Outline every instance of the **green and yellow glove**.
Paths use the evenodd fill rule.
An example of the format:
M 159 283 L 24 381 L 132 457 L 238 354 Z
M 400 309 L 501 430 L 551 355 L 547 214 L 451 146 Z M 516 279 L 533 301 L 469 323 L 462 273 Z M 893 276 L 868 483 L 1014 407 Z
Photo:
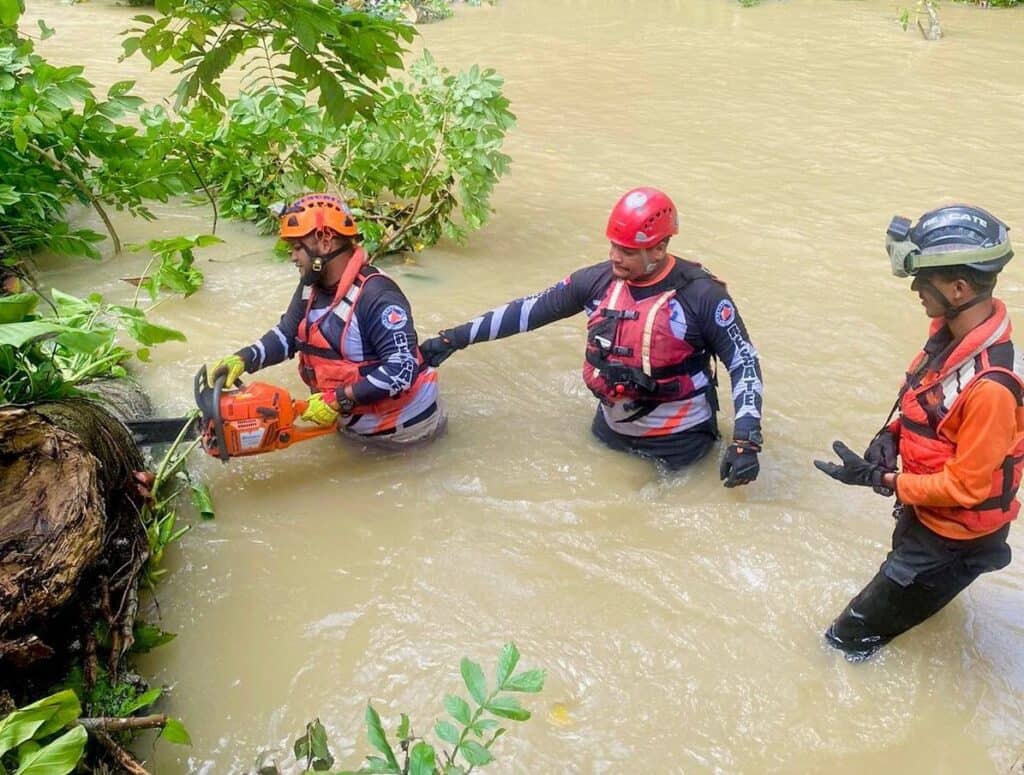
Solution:
M 232 354 L 217 361 L 207 368 L 207 379 L 209 387 L 214 387 L 214 383 L 219 372 L 226 372 L 227 376 L 225 383 L 225 387 L 230 387 L 234 385 L 245 370 L 245 364 L 240 355 Z
M 339 412 L 333 400 L 324 398 L 324 394 L 319 392 L 311 395 L 308 401 L 308 406 L 301 416 L 304 421 L 311 422 L 321 426 L 328 426 L 336 423 L 339 416 Z

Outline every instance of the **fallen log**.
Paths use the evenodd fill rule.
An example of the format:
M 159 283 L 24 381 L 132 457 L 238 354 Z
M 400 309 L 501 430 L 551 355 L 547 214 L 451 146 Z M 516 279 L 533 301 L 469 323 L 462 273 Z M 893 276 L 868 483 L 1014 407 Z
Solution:
M 126 427 L 101 404 L 83 398 L 23 407 L 0 407 L 0 678 L 13 669 L 68 652 L 93 625 L 93 613 L 106 611 L 110 629 L 125 625 L 117 616 L 135 609 L 129 603 L 137 590 L 137 572 L 147 550 L 145 533 L 138 516 L 142 501 L 134 474 L 145 467 L 140 453 Z

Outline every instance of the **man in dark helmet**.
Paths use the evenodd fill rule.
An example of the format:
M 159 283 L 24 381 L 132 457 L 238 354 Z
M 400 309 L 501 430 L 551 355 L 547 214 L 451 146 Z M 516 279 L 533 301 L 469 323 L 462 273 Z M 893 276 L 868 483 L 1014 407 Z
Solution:
M 278 323 L 255 343 L 209 366 L 209 379 L 226 372 L 229 386 L 244 372 L 250 373 L 298 355 L 300 375 L 313 392 L 303 419 L 323 425 L 337 424 L 343 435 L 394 445 L 420 441 L 437 435 L 444 426 L 444 412 L 438 402 L 436 373 L 420 356 L 410 304 L 395 282 L 369 262 L 359 242 L 358 228 L 347 205 L 340 198 L 324 194 L 307 194 L 281 211 L 280 235 L 291 247 L 291 259 L 301 279 L 290 304 Z
M 655 188 L 641 187 L 626 192 L 612 208 L 605 231 L 609 244 L 608 260 L 576 271 L 542 293 L 513 300 L 445 332 L 421 345 L 425 359 L 434 366 L 465 346 L 530 331 L 581 312 L 587 315 L 587 337 L 582 374 L 585 384 L 600 401 L 592 426 L 593 434 L 613 449 L 635 453 L 658 461 L 667 469 L 677 469 L 702 459 L 718 438 L 716 386 L 712 361 L 717 355 L 729 371 L 735 412 L 734 430 L 719 469 L 726 488 L 751 483 L 759 473 L 758 455 L 764 442 L 761 433 L 762 380 L 758 356 L 736 307 L 724 284 L 699 264 L 674 256 L 668 250 L 669 239 L 678 232 L 678 212 L 668 196 Z
M 1011 341 L 1011 324 L 1004 304 L 992 296 L 997 277 L 1013 255 L 1006 225 L 986 211 L 969 205 L 950 205 L 924 214 L 915 225 L 903 217 L 894 217 L 887 232 L 887 247 L 895 276 L 914 278 L 912 286 L 931 321 L 930 337 L 909 368 L 892 412 L 899 415 L 876 434 L 862 459 L 838 440 L 832 445 L 843 464 L 815 461 L 816 467 L 844 484 L 870 486 L 883 495 L 896 494 L 896 523 L 891 550 L 878 573 L 829 627 L 825 639 L 854 661 L 866 658 L 892 639 L 936 613 L 982 573 L 1003 568 L 1010 562 L 1009 525 L 1021 508 L 1016 496 L 1024 464 L 1024 358 Z

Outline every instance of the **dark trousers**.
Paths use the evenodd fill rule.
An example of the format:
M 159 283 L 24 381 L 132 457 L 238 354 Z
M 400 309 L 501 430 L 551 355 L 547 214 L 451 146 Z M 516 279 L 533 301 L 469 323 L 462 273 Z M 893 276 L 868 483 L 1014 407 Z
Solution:
M 911 508 L 902 506 L 892 538 L 892 549 L 876 575 L 846 607 L 827 630 L 825 637 L 831 645 L 845 652 L 850 660 L 865 659 L 898 635 L 919 624 L 940 610 L 982 573 L 1003 568 L 1010 562 L 1011 550 L 1006 541 L 1009 530 L 1008 523 L 994 533 L 976 539 L 954 540 L 938 535 L 919 522 Z
M 718 437 L 717 424 L 714 416 L 709 420 L 685 431 L 657 437 L 636 437 L 617 433 L 609 427 L 599 406 L 592 424 L 592 432 L 600 440 L 614 450 L 629 452 L 655 460 L 671 472 L 696 462 L 706 455 Z

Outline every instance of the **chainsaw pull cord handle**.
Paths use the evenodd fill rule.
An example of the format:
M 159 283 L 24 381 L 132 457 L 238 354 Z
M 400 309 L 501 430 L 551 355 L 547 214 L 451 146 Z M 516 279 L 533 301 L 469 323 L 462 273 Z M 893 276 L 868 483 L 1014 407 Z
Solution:
M 218 371 L 215 377 L 213 392 L 213 403 L 212 410 L 215 430 L 218 446 L 219 457 L 223 463 L 227 463 L 230 457 L 228 450 L 224 433 L 223 419 L 221 411 L 221 395 L 228 376 L 226 371 Z

